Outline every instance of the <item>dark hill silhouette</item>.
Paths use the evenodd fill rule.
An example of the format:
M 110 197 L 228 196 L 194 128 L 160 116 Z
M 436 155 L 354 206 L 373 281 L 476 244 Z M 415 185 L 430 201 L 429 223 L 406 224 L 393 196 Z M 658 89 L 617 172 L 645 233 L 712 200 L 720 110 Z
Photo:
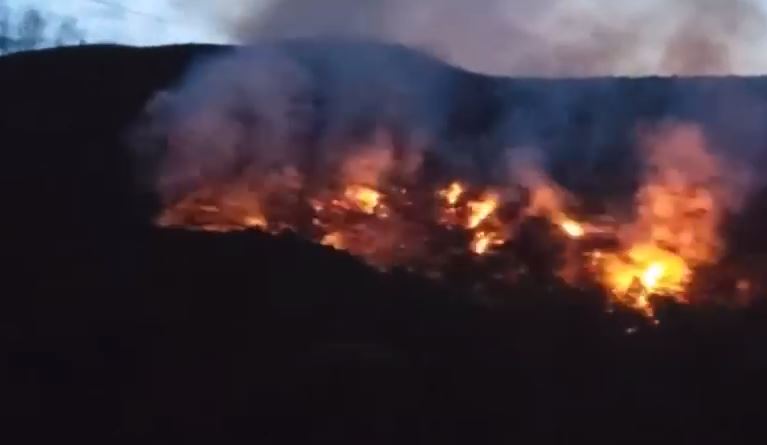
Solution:
M 761 303 L 738 309 L 670 305 L 661 309 L 662 326 L 651 328 L 631 313 L 605 314 L 601 297 L 547 283 L 523 283 L 486 303 L 461 288 L 431 283 L 402 271 L 380 274 L 348 256 L 286 235 L 275 237 L 257 233 L 214 234 L 152 229 L 157 198 L 135 186 L 138 166 L 124 139 L 153 93 L 174 83 L 192 63 L 227 47 L 185 46 L 140 49 L 110 46 L 93 46 L 22 53 L 0 58 L 0 111 L 3 292 L 0 302 L 0 430 L 5 443 L 37 443 L 65 440 L 75 443 L 620 443 L 759 443 L 764 436 L 767 358 L 767 308 Z M 605 183 L 630 187 L 630 150 L 618 153 L 635 121 L 673 116 L 704 122 L 714 138 L 749 153 L 761 153 L 767 82 L 761 78 L 518 80 L 485 77 L 454 70 L 451 129 L 459 136 L 481 134 L 509 112 L 530 116 L 514 135 L 519 141 L 543 141 L 556 155 L 552 168 L 562 181 L 587 190 L 599 187 L 577 175 L 584 157 L 560 151 L 567 139 L 604 150 L 594 167 Z M 764 236 L 756 225 L 743 223 L 734 236 L 746 237 L 741 248 L 755 255 L 765 252 Z M 749 219 L 759 221 L 765 206 L 754 205 Z

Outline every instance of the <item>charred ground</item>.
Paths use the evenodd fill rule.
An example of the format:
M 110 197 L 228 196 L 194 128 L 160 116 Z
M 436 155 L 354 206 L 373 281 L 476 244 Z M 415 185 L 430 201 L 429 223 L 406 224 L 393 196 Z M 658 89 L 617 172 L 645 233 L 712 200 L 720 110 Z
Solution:
M 3 149 L 0 169 L 5 290 L 0 307 L 2 419 L 12 443 L 37 443 L 49 438 L 76 438 L 93 443 L 297 443 L 498 443 L 513 440 L 530 443 L 674 441 L 678 443 L 730 442 L 763 428 L 767 362 L 767 308 L 759 302 L 747 308 L 670 305 L 661 309 L 662 326 L 649 327 L 633 313 L 605 313 L 602 297 L 560 286 L 556 280 L 540 277 L 482 298 L 472 292 L 471 277 L 456 276 L 451 286 L 435 284 L 400 271 L 380 274 L 349 256 L 286 235 L 274 237 L 256 233 L 215 234 L 154 229 L 151 222 L 159 207 L 153 194 L 135 185 L 141 169 L 126 142 L 127 132 L 153 93 L 174 83 L 194 61 L 227 48 L 192 46 L 140 49 L 102 46 L 23 53 L 0 59 L 0 131 Z M 573 140 L 584 146 L 557 157 L 552 168 L 558 179 L 574 188 L 622 191 L 632 188 L 630 153 L 619 151 L 634 124 L 642 119 L 684 118 L 706 123 L 714 139 L 753 153 L 764 153 L 767 81 L 759 78 L 673 79 L 517 80 L 486 78 L 455 70 L 451 117 L 456 137 L 480 136 L 507 112 L 526 115 L 530 124 L 516 132 L 520 141 L 545 141 L 556 152 Z M 732 225 L 733 258 L 756 267 L 767 248 L 761 224 L 764 207 L 757 199 L 741 223 Z M 604 156 L 583 156 L 596 145 Z M 515 96 L 513 110 L 499 97 Z M 581 174 L 588 157 L 591 175 Z

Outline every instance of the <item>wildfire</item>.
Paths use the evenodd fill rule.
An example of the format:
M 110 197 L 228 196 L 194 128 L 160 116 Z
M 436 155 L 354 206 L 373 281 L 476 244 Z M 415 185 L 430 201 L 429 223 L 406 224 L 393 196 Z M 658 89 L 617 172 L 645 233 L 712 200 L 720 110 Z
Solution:
M 478 231 L 475 234 L 470 247 L 471 251 L 478 255 L 483 255 L 487 253 L 491 247 L 502 244 L 503 240 L 498 238 L 497 235 L 491 232 Z
M 452 182 L 446 189 L 440 190 L 438 194 L 451 206 L 455 206 L 458 202 L 461 197 L 464 193 L 464 187 L 458 182 Z
M 357 185 L 353 185 L 346 188 L 344 192 L 344 195 L 347 200 L 352 203 L 355 208 L 360 211 L 367 214 L 374 214 L 379 206 L 380 205 L 382 196 L 380 192 L 370 187 Z
M 717 203 L 724 201 L 729 193 L 722 186 L 723 166 L 707 149 L 703 135 L 697 127 L 683 126 L 661 131 L 645 146 L 649 167 L 645 182 L 637 193 L 636 202 L 638 210 L 636 219 L 624 227 L 618 236 L 627 249 L 623 252 L 605 256 L 600 263 L 602 278 L 617 300 L 651 315 L 653 311 L 650 297 L 668 297 L 680 302 L 688 302 L 687 292 L 693 277 L 693 268 L 716 262 L 721 249 L 721 241 L 717 231 L 722 220 L 725 206 Z
M 678 255 L 660 248 L 651 244 L 633 246 L 628 252 L 616 254 L 602 255 L 601 260 L 602 279 L 618 301 L 652 315 L 650 297 L 669 297 L 681 302 L 686 302 L 685 293 L 692 276 L 692 272 L 686 261 Z
M 663 263 L 655 262 L 650 264 L 643 273 L 640 281 L 644 287 L 646 289 L 650 292 L 654 292 L 659 282 L 666 272 L 666 267 Z
M 166 226 L 181 226 L 220 231 L 254 228 L 270 231 L 293 229 L 324 245 L 357 255 L 376 265 L 384 265 L 441 264 L 438 259 L 457 251 L 453 244 L 441 251 L 431 251 L 426 248 L 429 233 L 463 232 L 458 238 L 462 254 L 490 256 L 507 250 L 496 247 L 508 244 L 513 249 L 517 229 L 526 217 L 545 218 L 562 233 L 568 254 L 564 268 L 577 272 L 566 276 L 580 277 L 586 275 L 605 289 L 612 300 L 653 317 L 653 301 L 659 298 L 670 298 L 681 303 L 689 302 L 688 292 L 698 267 L 715 263 L 722 249 L 718 228 L 724 214 L 725 193 L 718 187 L 722 167 L 707 151 L 701 135 L 690 129 L 683 128 L 655 138 L 648 148 L 649 167 L 635 198 L 635 212 L 630 216 L 584 214 L 580 208 L 575 219 L 571 196 L 543 173 L 531 167 L 524 169 L 524 184 L 511 184 L 527 188 L 529 199 L 515 198 L 514 187 L 476 187 L 467 181 L 456 180 L 428 190 L 420 190 L 388 180 L 383 172 L 389 172 L 396 161 L 389 151 L 369 149 L 344 162 L 340 173 L 342 186 L 321 184 L 316 190 L 304 190 L 299 174 L 283 174 L 271 178 L 269 187 L 257 186 L 242 178 L 233 178 L 231 183 L 204 187 L 167 206 L 157 223 Z M 748 292 L 755 286 L 745 280 L 737 283 L 737 292 Z M 431 200 L 424 208 L 437 209 L 434 214 L 424 214 L 419 205 Z M 296 216 L 310 214 L 311 229 L 306 229 L 306 220 Z
M 469 201 L 467 205 L 470 213 L 468 218 L 467 225 L 467 229 L 475 229 L 494 213 L 498 207 L 499 203 L 499 197 L 494 192 L 489 192 L 477 200 Z
M 578 239 L 583 238 L 586 234 L 585 229 L 582 224 L 570 219 L 566 219 L 559 223 L 559 227 L 570 237 L 574 239 Z

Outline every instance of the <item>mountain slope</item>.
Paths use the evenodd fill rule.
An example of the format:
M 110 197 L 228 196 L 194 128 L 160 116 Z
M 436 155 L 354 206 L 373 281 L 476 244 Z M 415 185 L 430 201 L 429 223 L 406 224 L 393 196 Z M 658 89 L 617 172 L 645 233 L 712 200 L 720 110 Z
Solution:
M 155 229 L 151 223 L 158 203 L 150 191 L 135 187 L 141 171 L 124 137 L 153 93 L 176 83 L 193 62 L 229 48 L 204 46 L 146 48 L 97 46 L 34 52 L 0 58 L 0 200 L 4 209 L 0 229 L 4 266 L 0 304 L 0 432 L 7 443 L 39 443 L 65 439 L 82 443 L 602 443 L 645 443 L 661 439 L 683 443 L 738 443 L 763 434 L 767 362 L 767 308 L 762 304 L 736 309 L 668 305 L 661 310 L 662 326 L 650 327 L 633 313 L 605 313 L 602 297 L 548 283 L 527 282 L 505 290 L 499 299 L 481 299 L 468 288 L 430 282 L 401 271 L 379 273 L 347 255 L 291 237 L 248 233 L 216 234 Z M 606 187 L 633 167 L 626 136 L 637 122 L 673 117 L 703 121 L 714 138 L 749 153 L 760 153 L 767 84 L 762 78 L 535 80 L 484 77 L 444 67 L 456 76 L 448 101 L 452 135 L 472 139 L 513 115 L 510 141 L 538 143 L 555 155 L 552 169 L 559 178 L 580 187 Z M 757 227 L 745 244 L 756 253 L 765 251 Z M 583 176 L 592 148 L 595 171 Z M 576 141 L 575 147 L 564 151 L 566 141 Z

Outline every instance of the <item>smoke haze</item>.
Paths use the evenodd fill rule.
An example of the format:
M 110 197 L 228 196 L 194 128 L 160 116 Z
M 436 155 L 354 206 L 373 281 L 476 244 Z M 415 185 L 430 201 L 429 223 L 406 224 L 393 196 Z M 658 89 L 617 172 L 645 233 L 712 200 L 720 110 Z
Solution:
M 607 0 L 478 0 L 471 2 L 452 0 L 276 0 L 266 4 L 263 0 L 231 0 L 221 4 L 219 16 L 238 41 L 250 42 L 289 37 L 346 36 L 400 43 L 428 50 L 459 66 L 484 73 L 525 76 L 564 76 L 677 74 L 681 75 L 747 73 L 764 72 L 767 68 L 759 59 L 767 39 L 767 23 L 762 6 L 757 0 L 634 0 L 626 3 Z

